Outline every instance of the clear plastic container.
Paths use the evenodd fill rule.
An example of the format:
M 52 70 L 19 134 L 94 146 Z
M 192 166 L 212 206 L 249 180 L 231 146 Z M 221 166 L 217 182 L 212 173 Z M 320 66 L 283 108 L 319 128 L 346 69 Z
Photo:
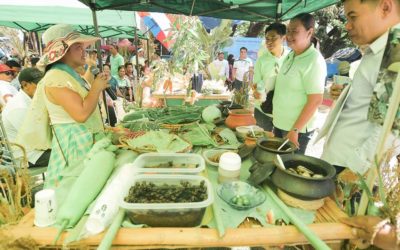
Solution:
M 144 224 L 155 227 L 194 227 L 200 225 L 206 209 L 214 201 L 213 190 L 210 182 L 204 177 L 196 175 L 176 175 L 166 174 L 160 175 L 156 174 L 148 175 L 142 174 L 132 178 L 132 183 L 127 190 L 124 191 L 120 205 L 120 206 L 126 210 L 126 214 L 133 224 Z M 156 185 L 161 185 L 165 184 L 172 185 L 179 185 L 181 181 L 187 181 L 191 184 L 198 185 L 204 180 L 207 190 L 207 199 L 200 202 L 176 203 L 128 203 L 123 200 L 128 195 L 130 187 L 137 182 L 142 182 L 153 183 Z
M 197 174 L 201 172 L 205 169 L 205 161 L 200 155 L 192 153 L 146 153 L 141 155 L 133 162 L 134 166 L 139 172 L 144 173 L 172 174 Z M 176 165 L 180 165 L 180 167 L 155 168 L 153 167 L 165 163 L 171 163 Z

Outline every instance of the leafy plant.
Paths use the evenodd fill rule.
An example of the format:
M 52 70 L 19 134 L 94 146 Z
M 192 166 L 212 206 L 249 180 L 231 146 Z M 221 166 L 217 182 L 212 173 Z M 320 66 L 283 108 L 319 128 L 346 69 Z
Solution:
M 202 24 L 198 17 L 185 17 L 179 16 L 173 24 L 171 32 L 172 34 L 166 41 L 175 41 L 171 48 L 173 57 L 172 59 L 173 67 L 173 71 L 184 73 L 186 72 L 193 73 L 198 70 L 204 70 L 209 63 L 213 60 L 217 51 L 233 43 L 230 37 L 231 32 L 231 25 L 232 21 L 228 20 L 222 20 L 220 25 L 212 30 L 208 33 Z

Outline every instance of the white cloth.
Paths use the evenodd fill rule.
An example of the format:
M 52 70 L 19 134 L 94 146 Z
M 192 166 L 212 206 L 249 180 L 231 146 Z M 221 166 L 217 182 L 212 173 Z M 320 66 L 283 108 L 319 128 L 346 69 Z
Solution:
M 18 90 L 16 88 L 11 85 L 11 83 L 3 80 L 0 80 L 0 104 L 4 107 L 6 103 L 6 99 L 7 97 L 16 95 L 18 92 Z
M 235 78 L 240 81 L 243 81 L 244 74 L 248 71 L 249 71 L 250 67 L 253 67 L 253 63 L 251 59 L 249 58 L 245 58 L 247 59 L 239 59 L 234 62 L 233 68 L 236 69 L 236 73 Z
M 139 65 L 144 66 L 145 66 L 145 58 L 141 57 L 138 58 Z M 136 65 L 136 56 L 133 56 L 131 59 L 131 63 L 134 65 Z
M 212 63 L 213 67 L 214 66 L 218 73 L 218 76 L 221 77 L 226 76 L 224 77 L 229 78 L 229 65 L 227 60 L 223 59 L 222 61 L 218 59 L 214 60 Z
M 324 147 L 322 158 L 332 164 L 349 168 L 353 171 L 361 174 L 365 173 L 374 161 L 374 155 L 378 142 L 382 127 L 367 120 L 369 106 L 380 68 L 380 61 L 381 63 L 388 36 L 388 32 L 377 39 L 368 47 L 354 76 L 353 82 L 350 91 L 341 111 L 337 112 L 338 116 L 337 121 L 332 124 L 333 128 L 331 133 L 327 136 Z M 395 141 L 395 137 L 391 135 L 389 139 L 386 143 L 386 147 L 392 146 Z
M 32 99 L 21 89 L 14 97 L 12 97 L 6 105 L 2 113 L 2 119 L 7 136 L 9 141 L 15 142 L 17 137 L 18 131 L 21 126 L 22 125 L 26 115 L 26 113 L 32 101 Z M 27 155 L 29 163 L 35 164 L 36 162 L 45 151 L 33 150 L 27 150 Z M 15 151 L 15 157 L 21 157 L 21 152 Z
M 19 91 L 21 88 L 20 81 L 19 83 L 18 76 L 16 77 L 12 80 L 10 84 L 14 87 Z

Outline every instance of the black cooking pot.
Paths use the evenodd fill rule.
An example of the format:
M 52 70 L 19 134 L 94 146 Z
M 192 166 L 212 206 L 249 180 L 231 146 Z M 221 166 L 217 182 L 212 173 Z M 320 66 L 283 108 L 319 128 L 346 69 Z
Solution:
M 273 184 L 285 192 L 294 197 L 305 200 L 312 200 L 324 198 L 332 194 L 335 187 L 333 179 L 336 173 L 335 168 L 327 162 L 317 158 L 298 154 L 287 154 L 281 156 L 281 157 L 286 169 L 295 168 L 300 165 L 304 166 L 316 174 L 324 176 L 323 178 L 317 178 L 307 177 L 293 173 L 287 170 L 283 170 L 278 167 L 272 173 L 271 177 Z M 277 166 L 276 158 L 274 164 Z
M 271 138 L 259 138 L 257 141 L 257 146 L 253 154 L 254 158 L 260 163 L 270 163 L 272 164 L 276 157 L 276 154 L 283 155 L 287 154 L 291 154 L 297 150 L 296 145 L 289 141 L 281 150 L 277 150 L 282 144 L 285 140 L 286 139 L 275 137 Z

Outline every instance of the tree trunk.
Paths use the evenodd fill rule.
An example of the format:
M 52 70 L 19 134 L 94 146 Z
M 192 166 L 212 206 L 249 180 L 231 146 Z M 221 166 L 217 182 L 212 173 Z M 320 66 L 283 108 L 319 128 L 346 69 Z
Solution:
M 258 37 L 261 32 L 262 32 L 264 28 L 267 24 L 267 22 L 252 22 L 245 36 L 248 37 Z

